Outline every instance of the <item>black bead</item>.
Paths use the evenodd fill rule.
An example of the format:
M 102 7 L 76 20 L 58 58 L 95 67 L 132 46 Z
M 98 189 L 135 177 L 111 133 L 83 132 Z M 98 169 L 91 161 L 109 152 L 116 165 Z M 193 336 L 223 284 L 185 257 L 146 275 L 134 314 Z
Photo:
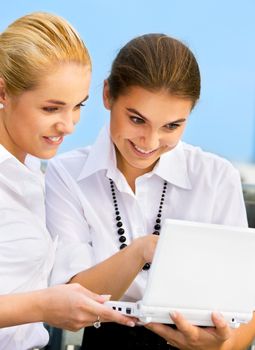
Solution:
M 123 228 L 119 228 L 117 232 L 118 232 L 119 235 L 123 235 L 125 231 Z
M 161 226 L 158 224 L 157 223 L 154 227 L 155 230 L 160 230 Z
M 115 191 L 115 187 L 114 183 L 112 179 L 109 179 L 112 193 L 113 203 L 115 211 L 116 222 L 117 220 L 116 226 L 118 227 L 117 232 L 120 237 L 119 238 L 120 243 L 122 243 L 119 248 L 123 249 L 128 246 L 125 242 L 126 242 L 126 238 L 124 235 L 125 231 L 123 227 L 122 228 L 123 224 L 120 220 L 121 220 L 120 212 L 118 207 L 118 203 Z M 165 181 L 164 183 L 160 201 L 159 206 L 159 208 L 155 222 L 154 230 L 153 234 L 158 235 L 160 234 L 161 222 L 161 213 L 162 211 L 165 198 L 165 194 L 167 189 L 167 182 Z M 147 263 L 143 266 L 143 270 L 147 270 L 149 269 L 151 264 Z
M 146 263 L 143 267 L 143 270 L 149 270 L 150 268 L 150 263 Z
M 119 239 L 120 242 L 123 243 L 126 241 L 126 237 L 124 236 L 120 236 Z

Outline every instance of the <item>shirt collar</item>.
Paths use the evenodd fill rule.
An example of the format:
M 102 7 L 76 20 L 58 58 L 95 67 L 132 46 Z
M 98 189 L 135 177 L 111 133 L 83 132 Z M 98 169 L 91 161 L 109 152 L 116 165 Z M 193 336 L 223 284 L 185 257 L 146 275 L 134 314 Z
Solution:
M 12 159 L 13 157 L 13 155 L 6 150 L 3 145 L 0 144 L 0 164 L 9 159 Z
M 95 143 L 92 147 L 77 180 L 79 181 L 101 170 L 107 170 L 106 176 L 115 180 L 123 175 L 118 170 L 116 166 L 116 156 L 114 146 L 111 140 L 110 135 L 109 127 L 107 124 L 101 131 Z M 183 143 L 179 142 L 175 148 L 167 152 L 161 156 L 159 161 L 151 173 L 147 174 L 147 176 L 151 176 L 155 174 L 172 184 L 185 189 L 190 189 L 192 188 L 187 169 L 186 160 L 183 147 Z
M 186 189 L 192 189 L 192 187 L 188 172 L 187 167 L 186 159 L 184 151 L 183 142 L 179 141 L 175 148 L 165 153 L 161 156 L 159 161 L 154 168 L 152 172 L 156 174 L 168 182 L 176 186 Z
M 100 131 L 99 135 L 94 144 L 91 148 L 88 156 L 83 167 L 77 179 L 79 181 L 86 178 L 95 173 L 101 170 L 109 170 L 110 174 L 112 169 L 116 169 L 116 157 L 113 143 L 111 141 L 109 129 L 108 124 Z M 111 176 L 109 173 L 109 177 Z
M 33 156 L 28 154 L 25 160 L 25 165 L 22 163 L 15 157 L 1 144 L 0 145 L 0 164 L 8 160 L 10 160 L 16 163 L 16 165 L 22 167 L 20 168 L 29 169 L 36 172 L 41 170 L 40 169 L 41 164 L 39 159 Z

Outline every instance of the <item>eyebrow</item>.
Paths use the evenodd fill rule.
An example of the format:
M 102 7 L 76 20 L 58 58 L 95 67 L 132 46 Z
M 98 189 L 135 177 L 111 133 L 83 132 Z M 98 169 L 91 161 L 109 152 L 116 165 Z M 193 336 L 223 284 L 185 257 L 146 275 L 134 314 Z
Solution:
M 47 100 L 46 102 L 58 105 L 62 105 L 62 106 L 66 105 L 66 103 L 62 101 L 58 100 Z M 89 96 L 88 94 L 80 103 L 82 103 L 86 101 L 87 99 L 88 101 Z
M 125 108 L 130 112 L 136 114 L 146 121 L 150 122 L 149 121 L 149 119 L 147 118 L 135 109 L 131 108 Z M 179 119 L 165 124 L 168 124 L 179 123 L 187 121 L 186 120 L 186 118 L 183 118 Z

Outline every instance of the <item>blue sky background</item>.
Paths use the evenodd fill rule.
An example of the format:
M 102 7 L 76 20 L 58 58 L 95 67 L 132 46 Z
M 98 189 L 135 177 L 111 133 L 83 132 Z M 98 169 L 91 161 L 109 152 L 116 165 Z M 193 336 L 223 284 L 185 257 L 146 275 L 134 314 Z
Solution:
M 200 101 L 192 114 L 183 139 L 206 150 L 216 153 L 236 162 L 255 162 L 255 4 L 255 0 L 156 0 L 130 0 L 126 1 L 108 0 L 75 0 L 71 1 L 49 0 L 33 0 L 21 1 L 9 0 L 1 3 L 0 24 L 0 31 L 4 30 L 7 25 L 18 17 L 31 12 L 41 10 L 55 13 L 64 17 L 72 23 L 82 36 L 91 54 L 93 62 L 93 74 L 89 100 L 85 108 L 82 112 L 81 120 L 74 134 L 66 138 L 59 152 L 63 152 L 92 143 L 103 124 L 109 120 L 109 114 L 103 107 L 101 95 L 104 78 L 108 75 L 112 61 L 120 48 L 129 40 L 138 35 L 150 32 L 163 32 L 184 41 L 189 46 L 196 56 L 200 66 L 202 81 L 202 92 Z

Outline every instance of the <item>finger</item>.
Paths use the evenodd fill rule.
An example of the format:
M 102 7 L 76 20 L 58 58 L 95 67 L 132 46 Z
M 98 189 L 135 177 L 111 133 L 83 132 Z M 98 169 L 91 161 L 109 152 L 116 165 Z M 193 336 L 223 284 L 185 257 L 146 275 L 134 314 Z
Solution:
M 137 320 L 131 317 L 122 315 L 120 312 L 113 310 L 110 308 L 96 301 L 89 298 L 87 298 L 85 308 L 87 312 L 89 312 L 97 317 L 98 316 L 100 317 L 101 321 L 110 321 L 125 325 L 132 327 L 134 327 L 136 323 L 134 322 Z
M 111 295 L 109 294 L 106 295 L 106 294 L 100 296 L 103 297 L 103 298 L 105 302 L 110 300 L 111 299 Z
M 178 346 L 181 342 L 181 336 L 179 332 L 175 330 L 168 326 L 158 323 L 148 323 L 143 326 L 157 334 L 163 338 L 171 345 L 178 347 Z
M 216 328 L 215 330 L 215 334 L 221 339 L 223 340 L 227 340 L 230 336 L 231 334 L 231 330 L 229 326 L 222 315 L 220 313 L 214 312 L 212 314 L 212 320 Z
M 132 317 L 122 315 L 121 313 L 108 308 L 109 307 L 102 306 L 102 311 L 101 316 L 102 314 L 102 319 L 105 321 L 117 322 L 117 323 L 133 327 L 136 325 L 137 319 L 136 319 Z
M 177 312 L 174 312 L 170 314 L 170 315 L 175 324 L 177 328 L 184 336 L 186 338 L 192 341 L 196 341 L 199 335 L 199 328 L 195 326 L 194 326 L 185 319 L 181 314 Z
M 82 288 L 81 292 L 87 297 L 91 298 L 96 301 L 100 303 L 104 303 L 104 302 L 109 300 L 111 296 L 112 295 L 100 295 L 91 291 L 84 287 L 79 286 L 80 289 L 80 287 Z

